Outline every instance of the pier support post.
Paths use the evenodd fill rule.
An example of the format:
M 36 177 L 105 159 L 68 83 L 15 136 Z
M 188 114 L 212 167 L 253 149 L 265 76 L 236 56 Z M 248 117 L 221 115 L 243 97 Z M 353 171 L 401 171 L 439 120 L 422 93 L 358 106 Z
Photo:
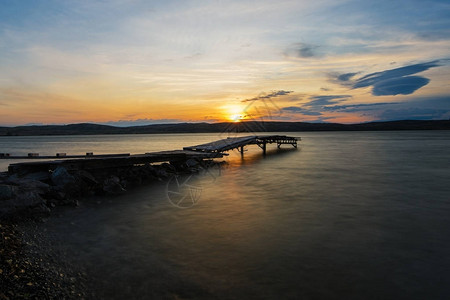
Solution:
M 240 148 L 240 152 L 242 157 L 244 156 L 244 146 L 241 146 Z
M 263 151 L 263 155 L 266 155 L 266 143 L 264 140 L 263 144 L 263 148 L 262 146 Z

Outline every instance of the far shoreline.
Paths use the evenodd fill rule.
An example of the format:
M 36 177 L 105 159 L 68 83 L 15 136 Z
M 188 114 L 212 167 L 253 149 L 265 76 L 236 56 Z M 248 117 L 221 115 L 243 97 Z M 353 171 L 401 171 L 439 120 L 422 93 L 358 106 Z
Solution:
M 280 132 L 304 132 L 327 131 L 392 131 L 415 130 L 450 130 L 450 120 L 402 120 L 398 121 L 374 122 L 350 124 L 330 123 L 285 122 L 265 121 L 250 121 L 215 123 L 187 123 L 165 124 L 153 124 L 149 125 L 121 127 L 88 123 L 61 125 L 37 125 L 6 127 L 7 126 L 0 127 L 0 136 L 32 136 L 85 135 L 113 135 L 136 134 L 174 134 L 197 133 L 222 133 L 226 132 L 235 133 Z

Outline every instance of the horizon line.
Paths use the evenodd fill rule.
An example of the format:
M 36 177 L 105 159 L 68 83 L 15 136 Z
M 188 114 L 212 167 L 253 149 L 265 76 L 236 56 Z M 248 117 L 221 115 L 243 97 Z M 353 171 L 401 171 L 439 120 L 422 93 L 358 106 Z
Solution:
M 374 123 L 404 122 L 408 121 L 421 122 L 429 122 L 450 121 L 450 119 L 440 119 L 436 120 L 426 119 L 428 120 L 420 119 L 403 119 L 401 120 L 379 120 L 363 122 L 351 123 L 346 123 L 328 122 L 324 121 L 320 122 L 318 121 L 314 122 L 298 121 L 276 121 L 268 120 L 270 121 L 252 120 L 242 120 L 238 122 L 207 122 L 203 121 L 195 122 L 188 122 L 166 123 L 152 123 L 140 125 L 128 125 L 124 126 L 107 124 L 103 123 L 89 122 L 72 123 L 62 124 L 50 124 L 32 123 L 17 125 L 4 125 L 0 124 L 0 127 L 6 128 L 27 127 L 59 126 L 82 125 L 94 125 L 121 128 L 137 127 L 154 126 L 174 125 L 191 124 L 207 124 L 211 125 L 218 124 L 228 124 L 251 123 L 294 123 L 317 124 L 329 124 L 350 125 L 354 125 Z

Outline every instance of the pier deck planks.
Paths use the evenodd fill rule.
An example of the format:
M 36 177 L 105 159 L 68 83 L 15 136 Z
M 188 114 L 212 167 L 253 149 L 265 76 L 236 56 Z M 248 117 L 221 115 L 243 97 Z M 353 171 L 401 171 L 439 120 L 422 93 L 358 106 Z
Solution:
M 285 144 L 290 144 L 296 147 L 298 138 L 281 135 L 267 135 L 263 136 L 249 136 L 233 138 L 229 138 L 216 141 L 209 143 L 193 146 L 182 148 L 185 150 L 189 150 L 208 153 L 212 153 L 214 152 L 218 153 L 242 147 L 247 145 L 256 144 L 261 146 L 270 143 L 277 143 L 278 145 Z

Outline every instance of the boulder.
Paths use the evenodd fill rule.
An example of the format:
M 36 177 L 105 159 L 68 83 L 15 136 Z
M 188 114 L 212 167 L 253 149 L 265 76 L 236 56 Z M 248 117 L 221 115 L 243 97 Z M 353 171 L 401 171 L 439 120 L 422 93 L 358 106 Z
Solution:
M 44 199 L 40 197 L 40 195 L 35 192 L 27 191 L 17 191 L 13 198 L 4 201 L 0 201 L 0 217 L 21 216 L 33 216 L 35 212 L 47 212 L 48 210 Z
M 174 173 L 176 172 L 176 170 L 174 166 L 168 163 L 161 163 L 163 164 L 159 165 L 159 169 L 163 169 L 167 171 L 167 172 Z
M 39 181 L 33 180 L 21 180 L 19 184 L 18 189 L 24 191 L 36 192 L 37 193 L 43 195 L 41 194 L 46 194 L 50 190 L 50 186 L 47 184 Z
M 8 172 L 0 172 L 0 182 L 4 182 L 9 176 Z
M 163 180 L 169 178 L 171 176 L 166 170 L 162 169 L 157 169 L 156 172 L 156 176 L 158 180 Z
M 16 177 L 18 176 L 14 175 L 7 178 L 6 181 L 7 184 L 16 186 L 15 190 L 18 191 L 35 191 L 39 193 L 40 194 L 44 194 L 48 192 L 50 187 L 49 185 L 40 181 L 31 179 Z
M 103 191 L 104 191 L 109 194 L 120 194 L 126 191 L 122 186 L 120 182 L 120 179 L 116 176 L 110 176 L 109 178 L 105 179 L 105 181 L 103 183 Z
M 37 192 L 25 191 L 26 192 L 21 192 L 17 193 L 15 198 L 14 201 L 15 206 L 19 208 L 33 207 L 40 204 L 45 204 L 45 200 L 42 198 L 40 196 Z
M 71 182 L 73 182 L 75 181 L 75 177 L 70 174 L 69 173 L 64 167 L 58 167 L 52 172 L 51 176 L 51 180 L 54 185 L 59 186 L 63 186 Z
M 90 173 L 84 170 L 80 170 L 76 172 L 76 176 L 87 183 L 87 184 L 94 185 L 98 184 L 98 182 L 96 178 Z
M 191 168 L 189 167 L 194 167 L 199 165 L 199 161 L 194 159 L 188 159 L 185 163 L 186 167 Z
M 32 216 L 36 217 L 37 216 L 49 216 L 51 211 L 49 207 L 43 203 L 42 203 L 30 208 L 29 207 L 29 212 Z
M 7 185 L 2 185 L 4 184 L 0 185 L 0 200 L 10 199 L 13 198 L 15 191 L 16 187 L 15 186 Z
M 51 173 L 42 171 L 43 172 L 38 172 L 26 174 L 26 175 L 21 178 L 23 179 L 27 179 L 37 181 L 45 181 L 50 179 L 50 174 Z
M 63 190 L 68 198 L 78 197 L 82 197 L 89 194 L 91 189 L 89 185 L 83 180 L 78 177 L 73 181 L 68 183 L 63 187 Z
M 51 187 L 48 193 L 43 196 L 47 199 L 51 199 L 58 200 L 58 201 L 66 199 L 66 193 L 63 187 L 55 186 L 57 187 Z
M 159 180 L 164 180 L 171 177 L 173 174 L 177 173 L 174 167 L 171 165 L 167 163 L 163 163 L 163 164 L 156 166 L 155 171 L 156 178 Z

